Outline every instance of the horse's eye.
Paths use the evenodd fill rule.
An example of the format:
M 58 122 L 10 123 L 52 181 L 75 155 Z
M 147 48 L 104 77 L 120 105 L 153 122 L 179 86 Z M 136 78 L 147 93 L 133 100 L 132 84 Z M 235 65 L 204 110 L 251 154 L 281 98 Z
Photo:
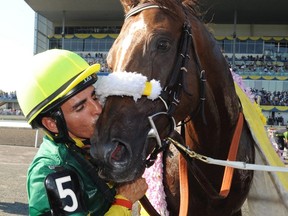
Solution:
M 160 40 L 162 41 L 159 41 L 157 45 L 157 49 L 163 51 L 167 51 L 168 50 L 170 46 L 169 41 L 165 40 Z

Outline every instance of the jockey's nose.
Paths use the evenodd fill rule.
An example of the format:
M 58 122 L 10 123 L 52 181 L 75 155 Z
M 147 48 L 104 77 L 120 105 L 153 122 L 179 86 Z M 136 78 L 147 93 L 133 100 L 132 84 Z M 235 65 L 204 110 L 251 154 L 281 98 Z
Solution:
M 99 101 L 100 100 L 95 100 L 91 99 L 89 102 L 91 111 L 93 115 L 100 115 L 102 112 L 102 106 Z

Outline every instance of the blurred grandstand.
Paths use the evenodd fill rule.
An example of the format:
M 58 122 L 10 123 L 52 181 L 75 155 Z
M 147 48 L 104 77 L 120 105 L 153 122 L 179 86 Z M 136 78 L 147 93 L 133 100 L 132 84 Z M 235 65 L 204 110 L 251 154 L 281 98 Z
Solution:
M 285 119 L 282 124 L 287 124 L 288 116 L 287 98 L 288 84 L 288 18 L 287 14 L 288 0 L 203 0 L 201 3 L 204 14 L 203 19 L 207 24 L 218 43 L 218 44 L 231 67 L 235 72 L 242 76 L 246 85 L 252 88 L 257 93 L 255 100 L 264 101 L 263 90 L 269 93 L 277 92 L 286 93 L 286 103 L 278 104 L 261 104 L 261 107 L 267 117 L 271 116 L 275 118 L 280 115 Z M 97 62 L 102 65 L 101 71 L 109 71 L 105 60 L 108 52 L 120 30 L 124 19 L 124 15 L 119 1 L 111 0 L 100 0 L 96 1 L 86 0 L 24 0 L 35 12 L 35 19 L 34 54 L 39 53 L 45 50 L 55 48 L 61 48 L 73 51 L 81 55 L 91 64 Z

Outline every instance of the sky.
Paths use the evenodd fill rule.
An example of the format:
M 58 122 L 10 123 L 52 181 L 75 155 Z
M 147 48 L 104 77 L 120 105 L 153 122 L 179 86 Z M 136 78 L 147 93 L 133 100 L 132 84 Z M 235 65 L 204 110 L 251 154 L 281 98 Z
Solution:
M 28 5 L 24 0 L 9 0 L 5 1 L 1 0 L 0 3 L 0 20 L 1 25 L 0 32 L 0 90 L 7 92 L 15 91 L 18 81 L 17 76 L 21 71 L 21 66 L 27 59 L 33 57 L 34 30 L 34 23 L 35 13 Z

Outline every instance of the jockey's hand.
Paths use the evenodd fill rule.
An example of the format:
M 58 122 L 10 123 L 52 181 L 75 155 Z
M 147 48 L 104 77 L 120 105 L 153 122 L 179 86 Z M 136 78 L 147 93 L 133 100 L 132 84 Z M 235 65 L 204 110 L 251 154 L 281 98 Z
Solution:
M 148 186 L 145 179 L 144 178 L 140 178 L 136 180 L 131 182 L 120 184 L 116 187 L 117 193 L 123 196 L 133 203 L 137 201 L 142 198 L 145 194 L 148 188 Z

